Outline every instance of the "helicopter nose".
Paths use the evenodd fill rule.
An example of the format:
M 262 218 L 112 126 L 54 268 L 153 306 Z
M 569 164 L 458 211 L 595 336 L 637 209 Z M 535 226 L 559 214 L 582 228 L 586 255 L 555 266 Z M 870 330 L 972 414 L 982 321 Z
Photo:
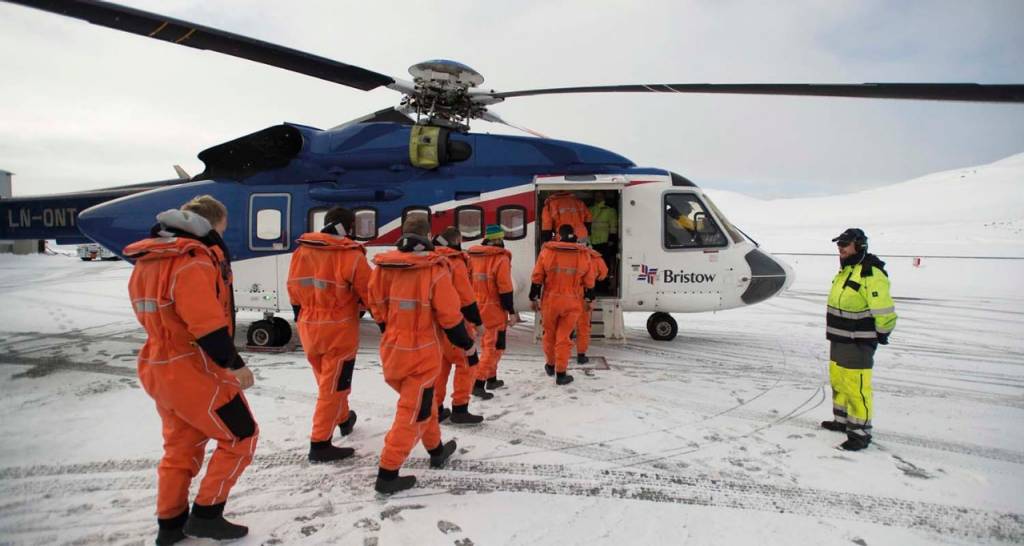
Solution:
M 741 297 L 744 303 L 750 305 L 767 299 L 788 288 L 795 276 L 791 267 L 783 261 L 777 259 L 758 249 L 754 249 L 744 256 L 751 270 L 751 280 Z
M 785 275 L 785 282 L 782 288 L 780 289 L 780 293 L 784 291 L 789 289 L 795 279 L 795 272 L 791 266 L 786 262 L 773 256 L 771 257 L 783 268 Z

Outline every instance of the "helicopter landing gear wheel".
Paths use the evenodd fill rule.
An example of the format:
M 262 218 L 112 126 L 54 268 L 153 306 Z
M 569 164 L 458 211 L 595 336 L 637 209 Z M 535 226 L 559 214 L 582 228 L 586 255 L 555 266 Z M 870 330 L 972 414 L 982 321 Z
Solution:
M 278 336 L 277 329 L 274 323 L 270 320 L 260 320 L 251 324 L 247 331 L 247 341 L 249 345 L 257 347 L 274 347 Z
M 290 340 L 292 336 L 292 329 L 288 321 L 280 317 L 275 316 L 270 319 L 275 329 L 276 338 L 273 346 L 278 347 L 285 346 Z
M 647 322 L 647 328 L 652 339 L 659 341 L 669 341 L 675 338 L 678 332 L 678 324 L 670 314 L 662 312 L 652 313 Z

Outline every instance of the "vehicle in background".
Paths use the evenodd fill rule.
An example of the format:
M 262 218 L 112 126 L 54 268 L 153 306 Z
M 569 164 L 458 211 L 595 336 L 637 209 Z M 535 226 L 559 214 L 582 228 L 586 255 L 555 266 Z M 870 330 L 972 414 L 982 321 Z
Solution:
M 78 257 L 83 261 L 91 261 L 97 259 L 108 261 L 112 261 L 120 259 L 116 254 L 104 247 L 96 243 L 88 243 L 78 245 L 77 250 Z

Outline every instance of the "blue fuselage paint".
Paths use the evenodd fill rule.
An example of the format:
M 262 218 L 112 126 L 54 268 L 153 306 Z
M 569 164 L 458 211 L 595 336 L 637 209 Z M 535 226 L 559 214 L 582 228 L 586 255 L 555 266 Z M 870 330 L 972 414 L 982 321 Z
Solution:
M 234 259 L 239 260 L 292 251 L 290 240 L 277 249 L 251 249 L 250 203 L 253 195 L 282 194 L 290 196 L 286 231 L 292 240 L 309 228 L 308 211 L 338 205 L 350 208 L 366 207 L 376 210 L 378 227 L 399 218 L 408 206 L 429 206 L 455 200 L 457 195 L 477 195 L 532 183 L 535 175 L 584 173 L 665 174 L 663 169 L 637 169 L 631 161 L 615 153 L 588 145 L 563 141 L 501 135 L 452 133 L 451 139 L 467 142 L 473 149 L 470 159 L 426 171 L 412 166 L 409 159 L 409 126 L 395 123 L 369 123 L 326 131 L 295 125 L 303 137 L 303 149 L 283 168 L 260 172 L 242 180 L 217 179 L 183 183 L 121 198 L 95 206 L 79 214 L 77 225 L 88 237 L 118 253 L 128 244 L 147 235 L 157 212 L 178 206 L 198 195 L 209 194 L 225 204 L 229 212 L 229 226 L 225 238 Z M 487 210 L 487 203 L 475 203 Z

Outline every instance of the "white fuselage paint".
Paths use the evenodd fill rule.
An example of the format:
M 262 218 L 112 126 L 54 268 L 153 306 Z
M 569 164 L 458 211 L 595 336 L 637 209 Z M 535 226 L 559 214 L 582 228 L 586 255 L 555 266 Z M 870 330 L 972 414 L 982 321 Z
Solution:
M 689 313 L 722 310 L 744 306 L 741 296 L 750 284 L 751 272 L 744 256 L 756 247 L 748 240 L 736 241 L 727 236 L 727 246 L 714 248 L 666 249 L 663 243 L 663 195 L 667 193 L 691 193 L 703 199 L 703 192 L 697 187 L 673 186 L 668 176 L 650 175 L 616 176 L 621 193 L 619 212 L 620 226 L 621 286 L 619 298 L 623 311 Z M 290 309 L 286 285 L 291 253 L 240 260 L 234 264 L 236 306 L 241 310 L 276 312 Z M 529 309 L 528 289 L 535 260 L 535 239 L 538 235 L 539 215 L 539 210 L 535 219 L 527 224 L 527 237 L 505 243 L 512 254 L 512 271 L 517 310 Z M 478 198 L 430 205 L 431 211 L 445 211 L 461 205 L 478 204 L 493 214 L 487 207 L 488 202 L 518 194 L 557 187 L 573 190 L 608 189 L 613 187 L 605 183 L 612 177 L 601 175 L 594 183 L 570 181 L 557 177 L 544 177 L 530 184 L 484 193 Z M 392 249 L 391 245 L 367 245 L 368 257 Z M 379 233 L 386 234 L 399 228 L 400 220 L 396 219 L 380 226 Z M 786 288 L 793 281 L 790 267 L 780 262 L 787 272 Z M 724 221 L 710 212 L 717 224 L 723 227 Z M 472 241 L 464 244 L 465 249 L 479 241 Z M 426 204 L 409 202 L 409 206 Z

